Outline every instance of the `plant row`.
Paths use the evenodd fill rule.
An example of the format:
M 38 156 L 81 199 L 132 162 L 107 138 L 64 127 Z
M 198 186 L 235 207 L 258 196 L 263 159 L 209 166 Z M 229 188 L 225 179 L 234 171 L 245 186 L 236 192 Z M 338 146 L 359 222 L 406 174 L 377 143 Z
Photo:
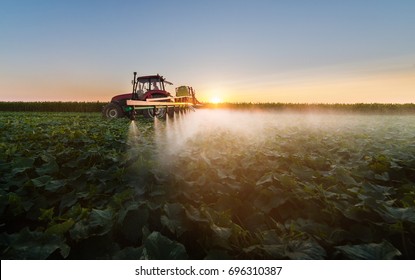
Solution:
M 414 121 L 412 116 L 353 117 L 336 120 L 325 118 L 312 127 L 299 115 L 283 126 L 270 119 L 255 133 L 245 133 L 219 126 L 207 126 L 190 137 L 182 139 L 183 145 L 172 151 L 167 149 L 173 144 L 172 135 L 185 129 L 179 122 L 173 126 L 141 120 L 131 123 L 126 119 L 103 121 L 98 114 L 77 114 L 1 113 L 0 129 L 3 133 L 0 138 L 0 251 L 3 259 L 386 259 L 415 257 L 415 170 Z

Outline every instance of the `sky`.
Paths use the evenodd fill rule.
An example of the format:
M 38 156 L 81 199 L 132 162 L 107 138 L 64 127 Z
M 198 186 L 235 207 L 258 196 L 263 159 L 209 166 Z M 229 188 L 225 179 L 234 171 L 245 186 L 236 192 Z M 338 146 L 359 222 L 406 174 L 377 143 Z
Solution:
M 176 86 L 189 85 L 195 89 L 198 99 L 207 102 L 213 99 L 229 102 L 351 103 L 415 103 L 415 1 L 411 0 L 269 0 L 214 0 L 140 1 L 77 0 L 65 1 L 39 0 L 0 0 L 0 101 L 109 101 L 113 95 L 131 92 L 131 81 L 134 70 L 140 75 L 161 74 Z

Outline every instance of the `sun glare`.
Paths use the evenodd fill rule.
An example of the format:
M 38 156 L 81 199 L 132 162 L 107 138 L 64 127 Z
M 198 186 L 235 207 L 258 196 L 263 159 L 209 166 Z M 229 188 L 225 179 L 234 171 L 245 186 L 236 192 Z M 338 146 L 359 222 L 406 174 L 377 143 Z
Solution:
M 221 99 L 219 97 L 215 96 L 216 97 L 212 97 L 210 100 L 210 103 L 216 104 L 221 103 Z

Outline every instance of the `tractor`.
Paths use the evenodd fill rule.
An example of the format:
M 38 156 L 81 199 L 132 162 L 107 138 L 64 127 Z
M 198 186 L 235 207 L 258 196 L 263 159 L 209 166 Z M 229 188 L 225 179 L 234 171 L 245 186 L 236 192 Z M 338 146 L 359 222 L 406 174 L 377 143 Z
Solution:
M 167 114 L 171 117 L 174 113 L 188 108 L 194 105 L 198 105 L 201 103 L 196 99 L 194 89 L 187 86 L 183 86 L 176 88 L 176 96 L 172 96 L 166 89 L 166 84 L 173 85 L 172 83 L 167 81 L 163 76 L 158 75 L 141 76 L 137 77 L 137 72 L 134 72 L 134 77 L 132 81 L 133 88 L 131 93 L 122 94 L 114 96 L 111 100 L 111 102 L 104 106 L 102 112 L 104 117 L 109 118 L 114 118 L 127 117 L 133 120 L 137 115 L 141 114 L 148 118 L 154 118 L 156 117 L 161 119 L 165 118 Z
M 146 101 L 147 99 L 160 98 L 167 98 L 171 96 L 169 92 L 166 91 L 165 84 L 172 84 L 164 79 L 163 76 L 158 75 L 143 76 L 137 77 L 137 72 L 134 72 L 134 78 L 132 82 L 133 88 L 131 93 L 117 95 L 112 98 L 110 103 L 105 106 L 104 107 L 102 112 L 105 117 L 110 118 L 118 118 L 126 116 L 132 119 L 136 112 L 132 106 L 127 105 L 127 101 L 130 100 Z M 165 108 L 152 108 L 147 108 L 140 111 L 145 117 L 154 118 L 155 116 L 159 118 L 164 118 L 166 114 Z

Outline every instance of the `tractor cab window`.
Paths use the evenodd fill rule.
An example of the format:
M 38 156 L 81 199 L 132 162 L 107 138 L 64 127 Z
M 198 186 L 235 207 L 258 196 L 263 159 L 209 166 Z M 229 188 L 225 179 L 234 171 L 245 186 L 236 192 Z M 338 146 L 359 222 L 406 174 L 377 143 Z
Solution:
M 138 90 L 144 93 L 145 91 L 146 93 L 149 89 L 149 86 L 147 82 L 139 82 L 138 85 Z
M 150 90 L 158 90 L 162 89 L 160 81 L 157 81 L 153 80 L 152 82 L 151 80 L 150 86 Z
M 159 88 L 156 82 L 153 82 L 152 85 L 152 90 L 158 90 Z
M 139 96 L 140 95 L 144 94 L 145 89 L 144 91 L 144 85 L 141 83 L 139 83 L 138 86 L 137 92 Z
M 144 88 L 144 84 L 140 82 L 140 83 L 137 84 L 136 93 L 135 91 L 133 99 L 139 99 L 145 94 L 146 90 Z

